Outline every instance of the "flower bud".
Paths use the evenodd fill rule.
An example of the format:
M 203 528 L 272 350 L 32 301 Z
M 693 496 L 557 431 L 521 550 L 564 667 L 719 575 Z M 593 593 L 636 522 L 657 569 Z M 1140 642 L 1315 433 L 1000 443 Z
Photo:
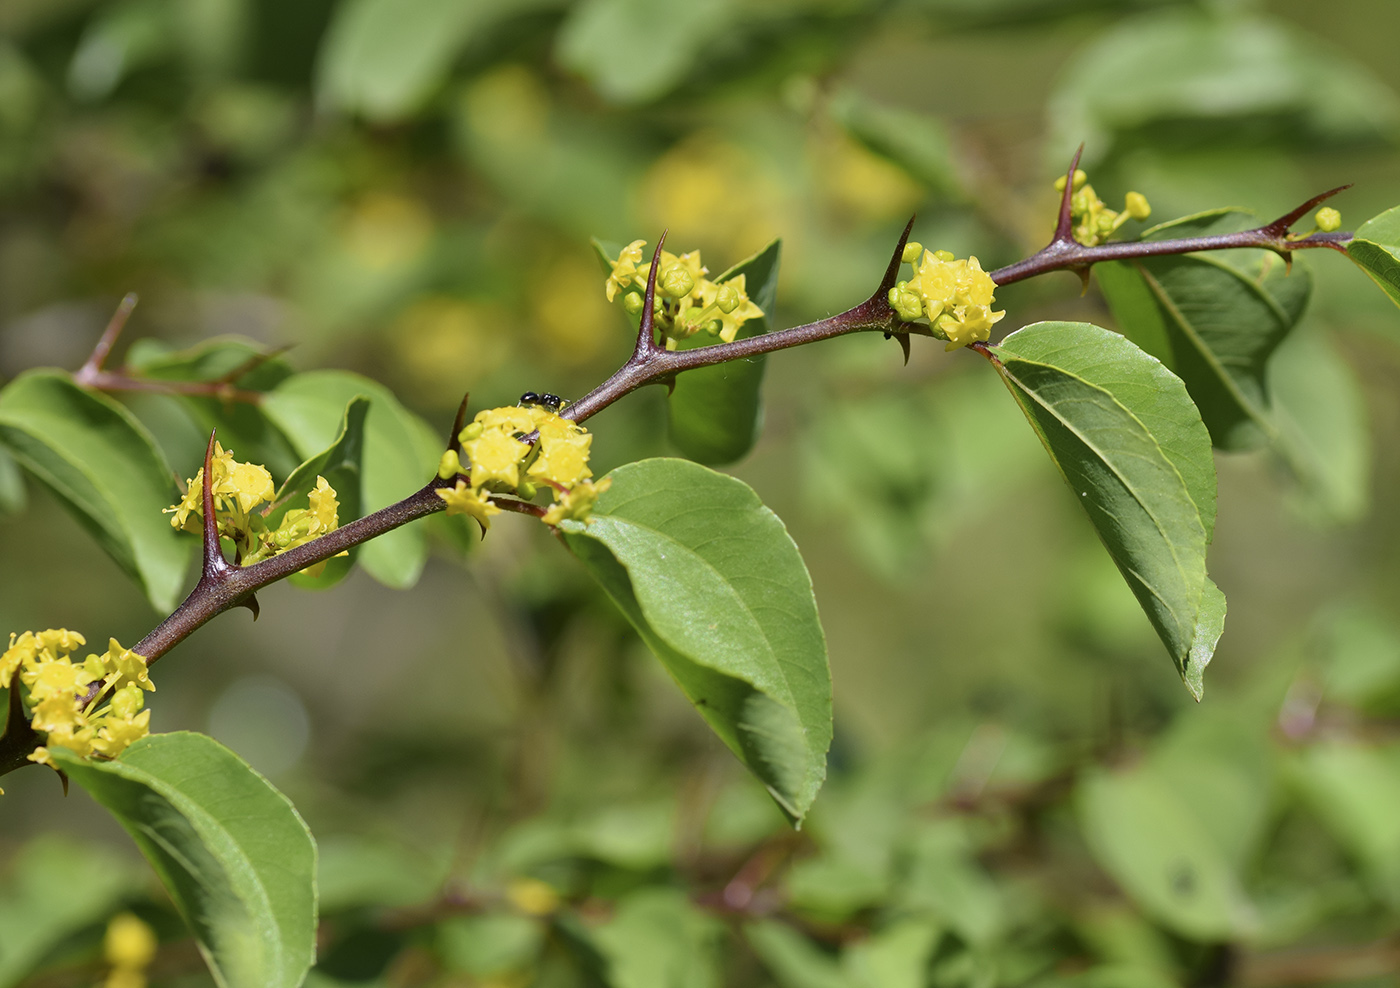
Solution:
M 913 264 L 917 262 L 923 249 L 922 245 L 916 242 L 909 242 L 905 246 L 901 256 L 901 263 L 906 263 Z
M 933 256 L 944 263 L 948 263 L 955 260 L 955 255 L 953 252 L 945 250 L 938 250 L 933 252 Z
M 1087 182 L 1087 175 L 1085 171 L 1081 169 L 1076 169 L 1073 178 L 1073 187 L 1076 191 Z M 1064 192 L 1065 184 L 1065 176 L 1062 175 L 1056 179 L 1055 186 L 1056 191 Z
M 446 480 L 462 472 L 459 456 L 455 449 L 447 449 L 442 455 L 440 459 L 437 473 L 440 479 Z
M 732 313 L 742 302 L 739 291 L 727 284 L 719 287 L 716 297 L 716 304 L 723 313 L 727 314 Z
M 632 315 L 640 313 L 644 305 L 644 298 L 642 294 L 636 291 L 630 291 L 623 296 L 623 307 L 626 312 Z
M 478 422 L 473 422 L 466 425 L 459 433 L 458 437 L 460 442 L 465 443 L 472 441 L 478 438 L 483 434 L 484 426 Z
M 1151 207 L 1144 195 L 1134 191 L 1126 193 L 1124 211 L 1135 220 L 1145 220 L 1151 215 Z
M 525 500 L 532 500 L 538 491 L 536 485 L 528 480 L 522 479 L 516 491 L 519 497 Z
M 1339 211 L 1330 207 L 1323 207 L 1315 213 L 1315 222 L 1319 230 L 1326 232 L 1332 232 L 1338 230 L 1341 225 L 1341 217 Z
M 670 297 L 678 299 L 688 296 L 695 287 L 694 275 L 682 264 L 674 264 L 663 272 L 660 281 L 660 287 L 663 293 Z

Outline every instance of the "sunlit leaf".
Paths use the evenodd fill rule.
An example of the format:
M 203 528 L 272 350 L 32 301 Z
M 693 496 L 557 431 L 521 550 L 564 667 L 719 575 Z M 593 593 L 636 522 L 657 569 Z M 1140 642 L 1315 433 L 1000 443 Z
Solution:
M 296 375 L 269 392 L 262 405 L 267 414 L 293 442 L 302 458 L 313 457 L 334 444 L 342 428 L 347 404 L 359 394 L 372 399 L 365 424 L 360 511 L 367 515 L 416 491 L 433 475 L 442 447 L 426 423 L 407 409 L 381 384 L 345 371 L 325 370 Z M 361 546 L 358 561 L 374 578 L 389 586 L 403 588 L 414 585 L 426 561 L 427 545 L 423 527 L 411 523 L 386 533 Z
M 317 486 L 318 477 L 322 477 L 336 492 L 339 525 L 343 525 L 360 517 L 360 505 L 365 422 L 370 405 L 369 397 L 357 396 L 346 406 L 341 431 L 329 448 L 302 463 L 288 478 L 276 493 L 273 503 L 276 507 L 267 515 L 268 528 L 275 529 L 288 510 L 308 507 L 307 495 Z M 353 547 L 347 556 L 330 558 L 318 577 L 300 573 L 291 576 L 292 583 L 309 588 L 323 589 L 337 584 L 349 571 L 361 547 Z
M 1376 283 L 1396 304 L 1400 306 L 1400 205 L 1369 220 L 1357 230 L 1354 238 L 1346 246 L 1347 255 L 1373 279 Z
M 1202 674 L 1224 625 L 1224 598 L 1206 576 L 1205 557 L 1215 518 L 1215 473 L 1208 434 L 1181 381 L 1156 360 L 1123 337 L 1090 324 L 1038 323 L 1013 333 L 992 350 L 999 371 L 1075 495 L 1166 646 L 1190 691 L 1200 699 Z
M 668 400 L 670 438 L 684 455 L 699 462 L 714 465 L 733 462 L 746 454 L 756 441 L 762 418 L 760 391 L 766 358 L 762 355 L 745 360 L 728 362 L 679 374 Z M 760 251 L 713 279 L 717 285 L 744 274 L 748 297 L 764 311 L 764 317 L 750 320 L 741 325 L 738 338 L 762 335 L 770 330 L 775 303 L 782 241 L 776 239 Z M 715 343 L 716 339 L 702 332 L 680 342 L 677 349 L 688 349 Z
M 216 980 L 228 988 L 297 988 L 315 957 L 316 905 L 316 849 L 310 833 L 288 800 L 235 754 L 207 736 L 183 731 L 142 738 L 113 761 L 84 760 L 61 748 L 51 750 L 60 767 L 118 820 L 148 859 L 191 928 Z
M 162 510 L 178 498 L 173 474 L 145 428 L 121 406 L 105 396 L 82 390 L 62 373 L 40 369 L 21 376 L 0 391 L 0 438 L 18 462 L 55 494 L 61 504 L 74 515 L 118 565 L 141 584 L 154 609 L 168 613 L 177 601 L 188 559 L 187 545 L 180 540 Z
M 1182 378 L 1217 446 L 1226 449 L 1246 448 L 1276 437 L 1266 385 L 1266 362 L 1298 321 L 1311 293 L 1311 277 L 1301 259 L 1294 259 L 1291 274 L 1282 258 L 1265 251 L 1216 251 L 1102 264 L 1094 271 L 1124 334 Z M 1233 232 L 1256 224 L 1241 210 L 1215 210 L 1148 229 L 1143 240 L 1158 240 Z
M 718 735 L 765 785 L 793 822 L 801 822 L 826 774 L 826 753 L 831 737 L 831 689 L 825 642 L 808 573 L 781 521 L 742 482 L 681 459 L 652 459 L 630 464 L 611 472 L 612 488 L 601 496 L 591 524 L 564 523 L 568 545 L 621 609 Z

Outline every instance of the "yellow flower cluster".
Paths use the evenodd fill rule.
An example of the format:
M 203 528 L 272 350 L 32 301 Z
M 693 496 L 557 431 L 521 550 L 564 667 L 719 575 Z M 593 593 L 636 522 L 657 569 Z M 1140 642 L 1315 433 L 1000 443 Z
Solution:
M 252 509 L 275 498 L 275 488 L 270 473 L 261 465 L 236 461 L 231 453 L 216 442 L 211 465 L 215 511 L 220 536 L 231 540 L 235 544 L 237 561 L 242 565 L 250 565 L 307 542 L 338 528 L 338 504 L 335 491 L 323 477 L 318 476 L 316 487 L 308 494 L 309 508 L 287 510 L 276 529 L 268 528 L 265 518 L 273 506 L 270 502 L 258 513 Z M 202 467 L 188 483 L 185 498 L 165 511 L 172 515 L 172 527 L 196 533 L 202 532 L 202 506 L 204 471 Z M 312 576 L 319 575 L 325 565 L 324 560 L 302 571 Z
M 144 658 L 113 639 L 104 655 L 89 654 L 83 662 L 75 663 L 70 655 L 87 642 L 81 634 L 63 629 L 11 635 L 9 648 L 0 657 L 0 684 L 11 688 L 17 679 L 27 691 L 26 703 L 34 730 L 45 734 L 45 743 L 28 756 L 31 761 L 54 765 L 47 747 L 59 745 L 83 757 L 95 755 L 113 759 L 134 741 L 148 734 L 149 711 L 143 711 L 143 690 L 154 691 Z
M 464 514 L 474 518 L 487 530 L 490 517 L 501 512 L 486 496 L 491 492 L 511 493 L 529 501 L 542 485 L 550 488 L 555 500 L 542 519 L 553 526 L 566 519 L 585 520 L 598 496 L 611 482 L 592 483 L 588 461 L 592 435 L 578 425 L 539 405 L 497 407 L 482 411 L 459 434 L 462 451 L 447 450 L 440 463 L 439 476 L 444 480 L 458 477 L 454 487 L 439 489 L 449 515 Z
M 1105 241 L 1129 219 L 1144 220 L 1151 215 L 1151 206 L 1141 193 L 1131 191 L 1126 194 L 1124 208 L 1120 213 L 1107 208 L 1087 180 L 1087 174 L 1081 169 L 1076 169 L 1073 179 L 1074 183 L 1071 199 L 1071 217 L 1073 221 L 1073 235 L 1078 242 L 1086 246 L 1094 246 Z M 1056 190 L 1063 193 L 1065 186 L 1065 176 L 1060 176 L 1055 183 Z
M 720 283 L 709 281 L 698 250 L 678 255 L 662 250 L 658 270 L 654 324 L 663 333 L 668 349 L 674 349 L 678 341 L 703 330 L 727 342 L 732 342 L 745 322 L 764 315 L 763 310 L 746 295 L 746 275 L 742 274 Z M 634 314 L 641 309 L 650 267 L 642 262 L 645 241 L 637 240 L 622 249 L 605 284 L 606 297 L 610 303 L 620 296 L 625 309 Z
M 1005 311 L 991 311 L 995 284 L 974 256 L 959 261 L 949 251 L 925 251 L 921 244 L 911 242 L 905 246 L 902 261 L 911 265 L 914 272 L 910 279 L 900 281 L 889 291 L 888 299 L 900 318 L 908 322 L 927 318 L 936 336 L 947 341 L 946 351 L 989 339 L 991 327 L 1005 316 Z

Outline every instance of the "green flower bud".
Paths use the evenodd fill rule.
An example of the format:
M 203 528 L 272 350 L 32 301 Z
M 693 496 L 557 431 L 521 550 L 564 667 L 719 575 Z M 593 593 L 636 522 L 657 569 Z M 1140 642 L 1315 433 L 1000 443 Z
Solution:
M 667 296 L 678 299 L 688 296 L 695 287 L 694 277 L 684 265 L 674 264 L 663 272 L 660 281 L 660 288 Z
M 437 473 L 440 479 L 446 480 L 461 472 L 461 466 L 457 451 L 453 449 L 448 449 L 441 455 Z
M 934 257 L 943 262 L 948 263 L 955 260 L 955 255 L 953 252 L 945 250 L 938 250 L 934 252 Z
M 905 246 L 901 256 L 901 263 L 906 263 L 913 264 L 917 262 L 923 249 L 922 245 L 916 242 L 908 242 Z
M 727 284 L 720 287 L 716 296 L 716 304 L 723 313 L 727 314 L 731 313 L 740 305 L 742 300 L 739 292 Z
M 459 441 L 463 443 L 469 442 L 478 438 L 482 435 L 484 428 L 482 424 L 477 422 L 472 422 L 465 426 L 458 435 Z
M 1138 192 L 1130 191 L 1125 195 L 1125 212 L 1135 220 L 1145 220 L 1151 215 L 1151 208 L 1146 198 Z
M 1330 207 L 1323 207 L 1315 213 L 1315 222 L 1319 230 L 1326 232 L 1332 232 L 1338 230 L 1341 226 L 1341 217 L 1339 211 Z
M 537 488 L 535 484 L 528 480 L 522 478 L 516 490 L 517 495 L 523 499 L 528 500 L 533 499 L 537 492 Z
M 644 298 L 642 294 L 636 291 L 630 291 L 624 295 L 622 299 L 624 310 L 633 316 L 640 313 L 644 305 Z

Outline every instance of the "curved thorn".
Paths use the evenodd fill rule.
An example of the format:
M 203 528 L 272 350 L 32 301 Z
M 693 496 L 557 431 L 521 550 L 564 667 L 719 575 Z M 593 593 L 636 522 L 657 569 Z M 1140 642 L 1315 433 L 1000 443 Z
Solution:
M 1081 143 L 1074 155 L 1066 175 L 1065 186 L 1061 200 L 1056 229 L 1051 242 L 1056 243 L 1064 242 L 1075 243 L 1072 233 L 1073 226 L 1072 219 L 1072 200 L 1074 180 L 1074 176 L 1078 168 L 1085 145 Z
M 910 339 L 908 333 L 895 334 L 895 338 L 898 342 L 903 352 L 904 364 L 906 367 L 909 362 L 911 351 Z
M 464 396 L 456 413 L 446 449 L 458 452 L 461 450 L 460 435 L 465 423 L 465 418 L 470 396 L 468 391 Z
M 253 619 L 256 623 L 260 615 L 260 606 L 255 593 L 251 594 L 240 600 L 234 605 L 249 609 L 252 613 Z
M 203 556 L 202 577 L 207 580 L 221 577 L 230 567 L 223 555 L 219 540 L 214 509 L 214 499 L 211 480 L 212 474 L 212 460 L 216 438 L 216 430 L 212 430 L 207 444 L 202 477 L 202 528 Z
M 1330 198 L 1352 187 L 1352 183 L 1348 183 L 1317 195 L 1293 210 L 1261 228 L 1276 235 L 1282 235 L 1287 232 L 1291 225 L 1316 206 Z
M 896 285 L 900 268 L 903 262 L 903 253 L 916 219 L 916 214 L 911 216 L 896 245 L 893 255 L 874 297 L 885 297 L 890 289 Z
M 669 229 L 663 231 L 656 246 L 650 266 L 639 331 L 636 352 L 642 354 L 659 349 L 655 341 L 653 326 L 654 322 L 655 287 L 662 249 Z

